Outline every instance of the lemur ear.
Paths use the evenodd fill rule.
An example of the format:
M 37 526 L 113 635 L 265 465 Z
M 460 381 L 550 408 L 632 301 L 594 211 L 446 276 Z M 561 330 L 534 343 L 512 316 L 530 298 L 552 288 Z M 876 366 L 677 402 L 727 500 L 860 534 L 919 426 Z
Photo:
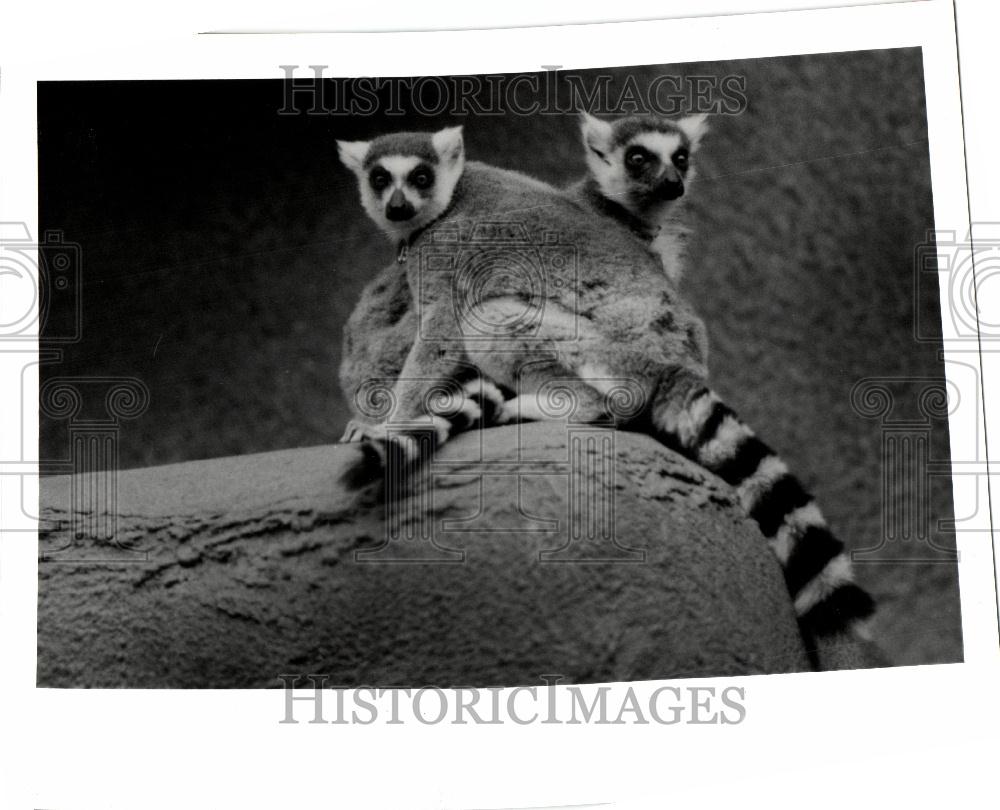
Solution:
M 345 166 L 356 174 L 362 174 L 364 161 L 369 149 L 370 141 L 337 141 L 337 142 L 339 158 Z
M 610 150 L 612 138 L 612 125 L 593 116 L 581 109 L 580 114 L 581 132 L 585 146 L 603 159 Z
M 463 131 L 462 125 L 443 129 L 433 134 L 432 143 L 442 163 L 453 163 L 464 154 Z
M 698 148 L 701 138 L 708 132 L 708 114 L 702 113 L 679 119 L 676 123 L 677 125 L 690 141 L 690 151 L 693 152 Z

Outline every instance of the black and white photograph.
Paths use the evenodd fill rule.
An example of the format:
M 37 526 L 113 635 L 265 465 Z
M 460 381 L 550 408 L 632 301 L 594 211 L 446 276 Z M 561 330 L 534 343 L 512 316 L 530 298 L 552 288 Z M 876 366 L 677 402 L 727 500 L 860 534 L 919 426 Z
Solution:
M 920 49 L 544 73 L 317 81 L 312 70 L 269 81 L 43 83 L 39 87 L 40 228 L 56 237 L 45 260 L 71 259 L 78 287 L 51 301 L 50 329 L 67 328 L 81 297 L 80 337 L 40 370 L 42 459 L 60 459 L 71 446 L 81 467 L 118 461 L 113 483 L 91 469 L 42 479 L 38 683 L 74 687 L 271 687 L 286 673 L 324 672 L 340 686 L 509 685 L 538 682 L 548 672 L 579 683 L 962 662 L 962 640 L 949 469 L 948 413 L 936 272 L 925 281 L 921 250 L 937 255 Z
M 702 725 L 693 773 L 709 773 L 708 751 L 738 758 L 742 738 L 763 753 L 762 727 L 845 740 L 848 725 L 913 737 L 903 694 L 944 695 L 997 664 L 995 571 L 987 443 L 993 392 L 984 375 L 1000 332 L 986 314 L 999 230 L 971 212 L 965 128 L 950 1 L 617 25 L 389 34 L 201 33 L 185 61 L 172 44 L 136 62 L 98 53 L 71 72 L 68 57 L 14 76 L 24 110 L 17 141 L 37 211 L 0 215 L 0 358 L 16 393 L 5 400 L 4 526 L 32 614 L 16 647 L 33 657 L 19 681 L 76 729 L 53 749 L 58 756 L 99 712 L 142 747 L 144 706 L 204 757 L 209 745 L 293 745 L 338 757 L 345 769 L 371 752 L 420 751 L 395 778 L 347 806 L 388 807 L 434 747 L 498 757 L 590 742 L 640 770 Z M 567 788 L 537 762 L 496 793 L 449 788 L 412 794 L 413 807 L 649 806 L 647 776 L 598 794 L 596 772 Z M 300 804 L 302 785 L 285 793 L 260 778 L 259 802 Z M 750 759 L 727 780 L 756 779 Z

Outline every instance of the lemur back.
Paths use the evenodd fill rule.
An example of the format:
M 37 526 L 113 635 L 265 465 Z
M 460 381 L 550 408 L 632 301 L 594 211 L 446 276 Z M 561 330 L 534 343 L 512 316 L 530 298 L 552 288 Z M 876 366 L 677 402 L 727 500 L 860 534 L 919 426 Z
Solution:
M 416 309 L 414 341 L 392 392 L 393 411 L 378 429 L 366 431 L 370 475 L 379 477 L 386 463 L 410 468 L 458 429 L 512 418 L 549 418 L 540 400 L 553 380 L 576 397 L 575 418 L 584 421 L 606 420 L 620 427 L 641 429 L 717 474 L 735 488 L 745 509 L 757 522 L 781 564 L 805 635 L 826 642 L 854 632 L 873 608 L 870 597 L 854 583 L 844 546 L 831 534 L 815 502 L 776 455 L 707 387 L 705 328 L 678 293 L 668 275 L 626 224 L 582 207 L 571 196 L 519 174 L 476 163 L 467 164 L 440 216 L 402 239 L 400 254 Z M 543 280 L 537 299 L 525 301 L 524 291 L 508 281 L 506 262 L 534 250 Z M 478 289 L 462 276 L 462 269 L 488 267 L 492 283 L 486 294 L 462 298 Z M 632 400 L 643 405 L 627 413 L 616 407 L 615 394 L 622 385 L 634 386 Z M 354 160 L 363 195 L 374 162 Z M 448 383 L 458 394 L 444 406 L 435 392 Z M 517 393 L 512 406 L 503 402 L 495 383 Z M 496 325 L 494 332 L 469 330 L 470 324 Z M 420 432 L 431 439 L 423 444 L 414 438 Z M 433 273 L 425 260 L 437 260 Z
M 383 407 L 382 397 L 388 393 L 401 371 L 417 332 L 416 314 L 410 289 L 402 266 L 394 261 L 378 274 L 363 290 L 359 300 L 343 328 L 342 355 L 339 370 L 340 387 L 352 411 L 361 422 L 373 419 Z M 341 441 L 360 438 L 359 423 L 352 419 Z

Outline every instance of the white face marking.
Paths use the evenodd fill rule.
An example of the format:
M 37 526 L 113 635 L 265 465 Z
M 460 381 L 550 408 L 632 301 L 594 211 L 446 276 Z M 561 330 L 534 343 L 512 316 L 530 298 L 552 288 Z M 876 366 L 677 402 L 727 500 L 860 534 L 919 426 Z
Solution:
M 371 141 L 338 141 L 338 150 L 341 160 L 356 176 L 363 208 L 376 225 L 394 240 L 406 239 L 444 213 L 450 204 L 455 187 L 464 169 L 464 147 L 461 127 L 450 127 L 428 136 L 438 157 L 435 162 L 404 151 L 394 154 L 388 153 L 366 168 L 363 163 L 371 145 Z M 413 216 L 403 221 L 390 221 L 386 215 L 386 204 L 394 191 L 400 191 L 413 208 Z M 434 172 L 433 182 L 423 193 L 410 183 L 409 175 L 422 162 L 430 163 Z M 390 181 L 383 190 L 377 191 L 371 185 L 371 172 L 377 165 L 388 173 Z
M 672 120 L 675 131 L 662 131 L 652 128 L 642 130 L 623 146 L 612 149 L 617 125 L 596 118 L 584 112 L 581 116 L 580 126 L 588 172 L 603 198 L 621 206 L 638 221 L 651 250 L 658 257 L 667 277 L 675 284 L 679 284 L 686 262 L 685 250 L 687 231 L 683 215 L 686 199 L 696 175 L 696 163 L 691 160 L 683 174 L 685 197 L 678 199 L 659 199 L 648 194 L 648 186 L 630 177 L 624 162 L 626 149 L 633 144 L 641 145 L 659 158 L 662 173 L 672 162 L 677 149 L 686 146 L 690 156 L 695 154 L 708 128 L 706 115 L 700 114 Z
M 601 157 L 591 149 L 587 149 L 586 158 L 589 172 L 600 188 L 601 194 L 604 198 L 622 205 L 627 205 L 628 184 L 623 171 L 623 158 L 621 148 Z
M 391 194 L 391 190 L 398 188 L 406 192 L 406 180 L 410 173 L 421 162 L 418 157 L 408 156 L 390 156 L 380 159 L 377 165 L 380 165 L 388 171 L 392 177 L 392 183 L 385 191 Z
M 410 174 L 422 161 L 414 156 L 388 156 L 381 159 L 369 169 L 369 173 L 377 165 L 388 171 L 391 177 L 391 182 L 382 192 L 376 192 L 372 189 L 372 193 L 377 198 L 380 209 L 384 213 L 384 208 L 390 196 L 397 190 L 401 191 L 407 200 L 418 214 L 425 201 L 407 181 Z M 401 228 L 405 230 L 412 229 L 408 222 L 403 223 L 391 222 L 385 220 L 386 224 L 393 226 L 393 234 Z
M 629 194 L 634 188 L 634 181 L 626 174 L 624 162 L 626 150 L 632 145 L 640 145 L 657 156 L 663 168 L 672 163 L 673 155 L 684 143 L 682 135 L 675 132 L 662 132 L 651 130 L 637 134 L 625 144 L 605 154 L 603 159 L 588 147 L 586 157 L 589 171 L 606 199 L 619 203 L 635 216 L 640 217 L 647 228 L 655 233 L 668 223 L 672 210 L 678 207 L 677 201 L 665 201 L 660 205 L 644 210 L 638 210 Z M 684 178 L 688 184 L 695 177 L 693 163 Z
M 684 143 L 679 135 L 675 133 L 646 132 L 638 135 L 630 141 L 630 144 L 640 145 L 657 155 L 664 165 L 671 163 L 673 154 Z
M 372 197 L 372 209 L 368 213 L 377 212 L 378 216 L 371 216 L 383 229 L 388 225 L 395 235 L 401 228 L 408 229 L 409 222 L 389 222 L 385 217 L 385 206 L 394 191 L 399 190 L 415 210 L 419 211 L 423 201 L 413 188 L 408 187 L 406 179 L 420 163 L 420 158 L 407 155 L 392 155 L 379 160 L 368 168 L 368 176 L 376 166 L 380 166 L 388 172 L 392 180 L 382 191 L 375 191 L 366 180 L 362 181 L 362 195 L 365 188 Z
M 375 223 L 393 239 L 406 239 L 415 231 L 423 227 L 442 213 L 450 202 L 454 187 L 462 172 L 464 161 L 461 156 L 449 165 L 432 164 L 435 175 L 431 196 L 423 197 L 409 181 L 410 173 L 425 160 L 413 155 L 388 155 L 380 159 L 366 170 L 363 175 L 359 174 L 359 184 L 363 207 Z M 390 221 L 385 214 L 386 205 L 391 195 L 398 190 L 414 208 L 414 215 L 406 221 Z M 391 180 L 384 190 L 377 192 L 371 186 L 369 180 L 371 172 L 377 165 L 389 173 Z

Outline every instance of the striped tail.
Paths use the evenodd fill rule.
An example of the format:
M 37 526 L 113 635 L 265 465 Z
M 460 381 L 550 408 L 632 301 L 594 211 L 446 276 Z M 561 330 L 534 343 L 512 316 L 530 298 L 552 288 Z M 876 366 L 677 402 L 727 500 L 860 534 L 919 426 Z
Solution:
M 388 491 L 398 493 L 404 490 L 406 479 L 455 434 L 481 426 L 494 424 L 503 408 L 505 398 L 500 389 L 489 380 L 477 376 L 464 382 L 453 381 L 451 395 L 443 397 L 449 403 L 432 413 L 428 413 L 411 420 L 389 422 L 367 427 L 353 421 L 342 441 L 359 441 L 363 452 L 361 460 L 346 472 L 343 481 L 349 488 L 359 488 L 375 481 L 384 481 Z
M 871 596 L 854 582 L 849 558 L 842 542 L 832 534 L 817 504 L 771 448 L 761 441 L 717 395 L 700 383 L 689 385 L 678 380 L 667 380 L 654 401 L 653 422 L 661 441 L 693 459 L 734 487 L 745 510 L 758 524 L 780 562 L 800 625 L 808 637 L 827 637 L 842 634 L 865 637 L 860 622 L 872 615 L 875 607 Z

